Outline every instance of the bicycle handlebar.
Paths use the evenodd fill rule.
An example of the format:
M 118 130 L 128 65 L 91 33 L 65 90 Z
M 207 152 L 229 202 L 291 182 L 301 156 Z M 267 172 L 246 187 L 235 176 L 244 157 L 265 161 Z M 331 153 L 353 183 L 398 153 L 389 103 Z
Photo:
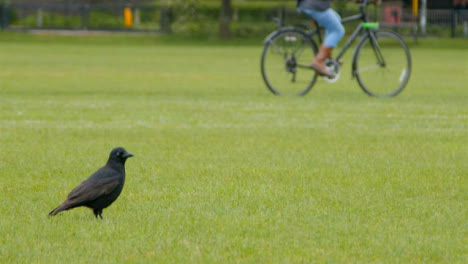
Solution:
M 371 4 L 371 0 L 362 0 L 362 3 L 360 5 L 360 10 L 361 14 L 365 15 L 363 14 L 365 14 L 365 9 L 367 5 Z M 375 3 L 376 5 L 378 4 L 376 3 Z
M 364 11 L 365 8 L 368 4 L 368 0 L 363 0 L 360 6 L 360 10 L 362 14 L 365 10 Z

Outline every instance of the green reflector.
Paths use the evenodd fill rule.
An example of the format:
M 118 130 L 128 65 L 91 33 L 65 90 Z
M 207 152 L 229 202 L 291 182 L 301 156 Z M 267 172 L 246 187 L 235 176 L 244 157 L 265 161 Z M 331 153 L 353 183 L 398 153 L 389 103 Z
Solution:
M 377 22 L 363 22 L 362 24 L 363 28 L 370 29 L 378 29 L 379 27 L 379 23 Z

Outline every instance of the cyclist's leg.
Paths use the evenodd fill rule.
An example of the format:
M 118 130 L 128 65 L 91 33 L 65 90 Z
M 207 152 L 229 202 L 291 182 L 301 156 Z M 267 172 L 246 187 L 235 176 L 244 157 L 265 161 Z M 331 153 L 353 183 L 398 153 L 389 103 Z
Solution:
M 325 64 L 326 59 L 330 57 L 333 50 L 337 45 L 344 35 L 345 31 L 344 27 L 341 23 L 341 18 L 334 10 L 330 8 L 324 11 L 313 10 L 309 9 L 302 8 L 298 8 L 298 11 L 306 14 L 311 17 L 323 27 L 326 29 L 324 42 L 321 46 L 317 55 L 313 61 L 312 66 L 315 70 L 321 74 L 330 77 L 334 76 L 326 69 Z
M 325 13 L 321 17 L 321 24 L 326 30 L 325 38 L 323 43 L 328 47 L 336 48 L 339 42 L 343 37 L 345 33 L 345 30 L 341 22 L 341 18 L 337 12 L 330 8 L 323 12 Z
M 337 12 L 330 8 L 323 11 L 313 10 L 300 7 L 299 6 L 298 11 L 303 13 L 314 19 L 317 22 L 326 29 L 325 36 L 324 44 L 329 47 L 336 48 L 337 44 L 341 40 L 345 33 L 345 30 L 341 22 L 341 18 Z

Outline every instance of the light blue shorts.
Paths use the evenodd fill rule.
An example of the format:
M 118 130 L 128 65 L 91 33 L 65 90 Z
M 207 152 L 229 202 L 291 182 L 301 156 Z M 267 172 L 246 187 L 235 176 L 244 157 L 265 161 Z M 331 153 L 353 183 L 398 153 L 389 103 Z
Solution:
M 330 8 L 324 11 L 320 11 L 302 8 L 300 6 L 297 11 L 304 13 L 314 19 L 320 25 L 325 28 L 325 33 L 324 46 L 331 47 L 335 48 L 344 35 L 345 34 L 345 30 L 341 22 L 341 18 L 337 12 Z

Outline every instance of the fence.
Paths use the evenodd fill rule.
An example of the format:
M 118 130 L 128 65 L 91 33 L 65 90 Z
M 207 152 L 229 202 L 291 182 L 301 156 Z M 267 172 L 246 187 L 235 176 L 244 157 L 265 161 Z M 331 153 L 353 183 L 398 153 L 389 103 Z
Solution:
M 428 10 L 427 15 L 427 21 L 428 25 L 427 32 L 428 35 L 439 35 L 443 34 L 449 29 L 451 37 L 455 37 L 459 36 L 468 37 L 468 9 L 452 9 L 450 10 Z
M 131 5 L 123 1 L 98 1 L 105 4 L 89 4 L 94 1 L 72 0 L 36 0 L 34 4 L 18 1 L 8 4 L 0 4 L 0 24 L 3 29 L 15 30 L 32 29 L 75 29 L 129 31 L 144 31 L 168 33 L 173 31 L 174 26 L 194 31 L 217 32 L 219 6 L 213 5 L 205 6 L 198 4 L 185 9 L 185 15 L 179 10 L 175 11 L 168 6 L 158 5 L 156 1 L 146 2 L 142 0 Z M 284 21 L 307 20 L 302 16 L 298 15 L 292 4 L 288 7 L 282 7 L 280 3 L 250 7 L 246 2 L 243 6 L 235 5 L 233 11 L 233 26 L 234 36 L 260 35 L 268 33 L 273 27 L 272 18 L 280 16 Z M 381 22 L 382 26 L 415 36 L 421 34 L 419 17 L 414 17 L 410 9 L 401 7 L 401 3 L 389 3 L 376 7 L 370 7 L 369 12 L 371 19 Z M 453 9 L 451 10 L 427 10 L 427 26 L 423 32 L 432 35 L 468 36 L 468 9 Z M 356 6 L 348 8 L 337 9 L 344 16 L 353 14 L 357 11 Z
M 399 3 L 385 3 L 377 7 L 369 7 L 368 12 L 370 21 L 378 21 L 382 27 L 391 29 L 415 37 L 425 35 L 436 36 L 468 37 L 468 9 L 430 9 L 426 11 L 426 23 L 422 29 L 420 16 L 414 16 L 411 8 L 405 8 Z M 280 23 L 287 24 L 291 24 L 298 23 L 297 18 L 296 10 L 287 8 L 279 13 L 279 17 L 284 20 Z M 346 9 L 337 9 L 338 13 L 343 17 L 349 16 L 354 14 L 358 11 L 348 8 Z
M 78 29 L 105 30 L 157 31 L 170 32 L 170 9 L 159 7 L 155 5 L 139 5 L 111 4 L 92 5 L 85 3 L 71 4 L 67 1 L 63 3 L 43 4 L 3 4 L 0 9 L 1 27 L 5 29 Z

